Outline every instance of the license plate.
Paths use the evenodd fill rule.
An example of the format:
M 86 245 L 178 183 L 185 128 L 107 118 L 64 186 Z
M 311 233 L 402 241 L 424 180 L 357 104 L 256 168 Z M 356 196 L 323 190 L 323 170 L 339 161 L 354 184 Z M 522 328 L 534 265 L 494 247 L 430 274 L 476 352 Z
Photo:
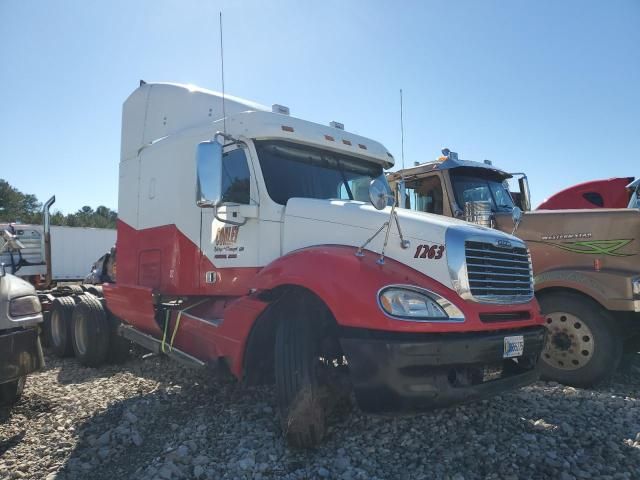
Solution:
M 524 349 L 524 339 L 522 335 L 518 335 L 516 336 L 512 336 L 504 337 L 504 347 L 503 358 L 511 358 L 518 357 L 522 356 Z

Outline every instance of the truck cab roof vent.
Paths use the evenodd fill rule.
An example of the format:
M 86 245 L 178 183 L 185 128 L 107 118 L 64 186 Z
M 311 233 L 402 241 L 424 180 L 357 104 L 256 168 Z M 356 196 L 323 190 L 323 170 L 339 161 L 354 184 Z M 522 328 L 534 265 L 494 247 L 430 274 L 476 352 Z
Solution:
M 290 115 L 290 111 L 289 107 L 277 104 L 273 104 L 272 107 L 272 112 L 275 113 L 286 115 Z
M 344 130 L 344 124 L 335 121 L 331 121 L 329 125 L 334 128 L 342 130 Z

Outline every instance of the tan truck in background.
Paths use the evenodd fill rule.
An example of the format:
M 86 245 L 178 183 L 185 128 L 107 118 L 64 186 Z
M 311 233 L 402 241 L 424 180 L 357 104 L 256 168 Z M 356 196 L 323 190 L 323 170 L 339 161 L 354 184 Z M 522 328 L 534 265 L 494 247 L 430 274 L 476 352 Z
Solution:
M 624 351 L 635 352 L 640 348 L 640 250 L 638 244 L 640 232 L 640 210 L 636 208 L 583 210 L 546 210 L 530 211 L 530 197 L 526 174 L 511 174 L 494 167 L 490 162 L 475 162 L 458 159 L 455 153 L 445 149 L 441 158 L 389 174 L 388 180 L 396 193 L 400 206 L 428 213 L 455 217 L 511 233 L 526 241 L 532 258 L 536 295 L 545 316 L 550 335 L 542 357 L 542 376 L 572 386 L 589 387 L 607 379 L 619 365 Z M 517 289 L 518 285 L 505 273 L 498 286 L 494 276 L 487 288 Z M 469 275 L 477 279 L 483 279 L 482 259 L 475 265 L 469 265 Z M 518 179 L 520 192 L 509 193 L 508 181 Z M 502 265 L 510 267 L 506 260 Z M 496 261 L 502 257 L 495 254 Z

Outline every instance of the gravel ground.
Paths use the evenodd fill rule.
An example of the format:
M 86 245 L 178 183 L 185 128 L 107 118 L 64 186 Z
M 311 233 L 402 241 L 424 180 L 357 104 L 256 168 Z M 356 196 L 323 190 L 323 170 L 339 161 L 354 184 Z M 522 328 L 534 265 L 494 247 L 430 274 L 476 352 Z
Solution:
M 136 356 L 124 365 L 95 370 L 82 367 L 73 359 L 59 360 L 49 356 L 47 370 L 29 378 L 23 399 L 11 410 L 0 410 L 0 479 L 161 479 L 184 478 L 211 479 L 316 479 L 518 479 L 640 479 L 640 356 L 630 360 L 632 364 L 609 385 L 590 392 L 541 382 L 520 391 L 478 403 L 414 417 L 388 418 L 365 416 L 355 411 L 334 422 L 325 444 L 313 452 L 289 451 L 280 436 L 272 387 L 244 388 L 230 381 L 211 379 L 162 358 Z

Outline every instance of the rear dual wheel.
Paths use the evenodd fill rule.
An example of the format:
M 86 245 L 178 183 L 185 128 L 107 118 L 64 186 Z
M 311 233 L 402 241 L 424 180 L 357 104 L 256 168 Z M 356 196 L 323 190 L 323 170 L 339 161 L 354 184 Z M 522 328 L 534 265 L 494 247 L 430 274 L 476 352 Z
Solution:
M 106 313 L 101 303 L 94 296 L 86 295 L 81 298 L 73 312 L 72 320 L 73 332 L 73 348 L 76 357 L 81 364 L 92 367 L 97 367 L 103 364 L 106 359 L 109 348 L 109 326 Z
M 73 297 L 69 296 L 58 297 L 53 301 L 52 308 L 49 319 L 49 324 L 46 332 L 49 338 L 47 342 L 57 357 L 67 357 L 73 355 L 74 351 L 72 337 L 72 317 L 76 303 Z
M 106 362 L 113 363 L 120 363 L 126 360 L 130 351 L 130 342 L 117 334 L 118 321 L 106 311 L 99 299 L 91 295 L 83 295 L 73 313 L 72 319 L 73 331 L 73 349 L 78 360 L 82 364 L 89 367 L 98 367 Z

